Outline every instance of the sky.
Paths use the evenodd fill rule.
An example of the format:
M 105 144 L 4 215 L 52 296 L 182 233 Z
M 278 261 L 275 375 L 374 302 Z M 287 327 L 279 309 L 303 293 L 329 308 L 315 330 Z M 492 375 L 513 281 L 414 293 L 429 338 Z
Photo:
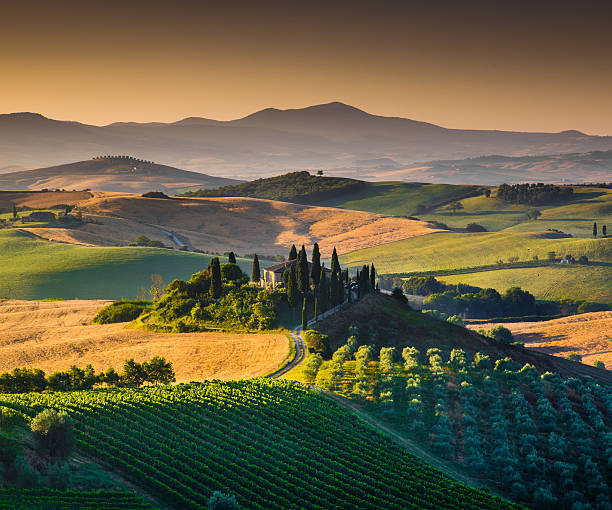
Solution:
M 296 108 L 339 100 L 375 114 L 406 117 L 453 128 L 552 131 L 575 129 L 591 134 L 612 135 L 612 2 L 588 1 L 410 1 L 222 1 L 87 1 L 3 1 L 0 19 L 0 113 L 32 111 L 54 118 L 101 125 L 117 121 L 173 121 L 193 115 L 228 121 L 267 107 Z

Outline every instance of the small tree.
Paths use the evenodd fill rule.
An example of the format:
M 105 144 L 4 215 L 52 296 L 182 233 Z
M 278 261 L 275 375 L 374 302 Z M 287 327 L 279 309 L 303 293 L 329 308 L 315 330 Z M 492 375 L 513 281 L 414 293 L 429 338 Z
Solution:
M 595 368 L 604 369 L 606 368 L 604 362 L 600 360 L 595 360 L 593 364 Z
M 491 190 L 486 188 L 485 193 L 486 198 L 490 198 L 491 194 Z
M 216 257 L 211 260 L 210 267 L 210 296 L 215 299 L 221 298 L 222 290 L 222 283 L 220 265 L 219 259 L 220 258 Z
M 597 224 L 595 221 L 593 224 L 593 232 L 592 230 L 593 237 L 597 237 L 597 232 L 598 234 L 597 228 Z
M 219 491 L 215 491 L 211 496 L 208 501 L 208 510 L 240 510 L 240 507 L 237 501 L 235 496 L 223 493 Z
M 34 435 L 36 443 L 53 458 L 66 459 L 70 454 L 74 444 L 73 428 L 72 421 L 68 414 L 64 412 L 59 413 L 54 409 L 45 409 L 38 414 L 31 422 L 31 429 Z
M 159 274 L 151 274 L 151 285 L 148 292 L 151 297 L 154 301 L 159 299 L 163 290 L 165 286 L 164 284 L 163 277 Z
M 448 208 L 455 214 L 457 213 L 457 211 L 465 209 L 462 203 L 458 201 L 454 201 L 449 204 Z
M 136 362 L 135 362 L 133 358 L 125 361 L 121 378 L 124 383 L 129 386 L 134 386 L 138 387 L 142 385 L 146 378 L 146 374 L 141 364 Z
M 603 225 L 602 228 L 602 236 L 607 236 L 607 225 Z
M 261 278 L 259 260 L 257 254 L 255 254 L 253 259 L 252 278 L 252 282 L 257 283 L 259 282 Z
M 331 271 L 340 274 L 341 269 L 336 248 L 334 245 L 331 261 Z
M 307 257 L 304 245 L 302 245 L 301 249 L 298 255 L 297 266 L 297 278 L 298 290 L 304 295 L 308 292 L 309 286 L 309 277 L 308 264 Z
M 371 264 L 370 273 L 370 289 L 373 293 L 376 288 L 376 281 L 375 268 L 373 263 Z
M 289 255 L 289 256 L 288 260 L 292 260 L 297 259 L 298 255 L 295 245 L 292 245 Z
M 153 384 L 161 383 L 162 384 L 168 384 L 176 381 L 175 374 L 171 362 L 167 362 L 165 358 L 159 356 L 155 356 L 148 362 L 143 362 L 142 367 L 146 381 L 150 382 Z
M 228 255 L 228 263 L 234 264 L 238 263 L 236 261 L 236 257 L 233 251 L 230 251 Z
M 532 220 L 536 220 L 543 214 L 537 209 L 531 209 L 527 211 L 527 217 Z

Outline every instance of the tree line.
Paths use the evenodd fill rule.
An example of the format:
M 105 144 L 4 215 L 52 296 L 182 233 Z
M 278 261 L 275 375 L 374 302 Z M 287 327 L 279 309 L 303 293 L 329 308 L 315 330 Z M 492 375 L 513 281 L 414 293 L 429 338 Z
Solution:
M 525 183 L 523 184 L 515 184 L 511 185 L 505 184 L 500 185 L 497 191 L 497 197 L 507 202 L 532 205 L 542 205 L 570 199 L 573 195 L 573 188 L 568 186 L 557 186 L 552 184 L 536 183 Z
M 157 384 L 168 384 L 175 381 L 175 373 L 171 363 L 161 356 L 155 356 L 150 360 L 139 363 L 131 359 L 125 360 L 122 373 L 118 373 L 114 368 L 110 367 L 104 372 L 95 373 L 93 366 L 89 364 L 83 369 L 73 365 L 66 371 L 56 371 L 47 376 L 43 370 L 36 368 L 16 368 L 11 372 L 0 373 L 0 393 L 20 393 L 52 391 L 88 390 L 103 384 L 113 387 L 141 387 L 144 383 Z

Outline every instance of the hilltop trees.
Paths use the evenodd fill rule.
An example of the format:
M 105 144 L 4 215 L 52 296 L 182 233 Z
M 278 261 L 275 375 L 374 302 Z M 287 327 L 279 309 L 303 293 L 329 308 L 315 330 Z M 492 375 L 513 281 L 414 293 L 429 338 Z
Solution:
M 502 184 L 497 191 L 497 197 L 507 202 L 532 205 L 542 205 L 552 203 L 563 200 L 567 200 L 573 196 L 573 188 L 566 186 L 558 186 L 550 184 L 535 183 L 529 184 L 513 184 L 515 185 Z
M 253 260 L 253 264 L 251 281 L 255 283 L 259 283 L 261 277 L 259 261 L 257 254 L 255 254 Z

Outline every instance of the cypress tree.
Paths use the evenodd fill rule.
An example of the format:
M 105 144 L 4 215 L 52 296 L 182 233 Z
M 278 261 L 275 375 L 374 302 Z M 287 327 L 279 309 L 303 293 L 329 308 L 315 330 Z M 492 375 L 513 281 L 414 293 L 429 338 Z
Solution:
M 315 292 L 314 297 L 314 320 L 317 321 L 318 317 L 318 293 Z
M 230 251 L 228 255 L 228 263 L 236 264 L 236 257 L 233 251 Z
M 331 270 L 333 274 L 334 272 L 338 274 L 340 273 L 340 266 L 336 249 L 334 246 L 333 250 L 331 262 Z
M 290 267 L 287 286 L 287 296 L 289 303 L 291 307 L 295 307 L 298 302 L 298 290 L 295 269 L 294 265 Z
M 302 330 L 305 331 L 308 329 L 308 321 L 307 308 L 306 299 L 305 296 L 303 300 L 302 315 Z
M 222 293 L 222 286 L 220 266 L 219 258 L 215 256 L 211 261 L 209 268 L 210 268 L 210 296 L 215 299 L 219 298 Z
M 361 290 L 362 294 L 365 294 L 369 292 L 369 286 L 370 282 L 369 273 L 369 269 L 367 265 L 363 265 L 362 269 L 360 273 L 360 282 Z
M 593 224 L 593 237 L 597 237 L 597 224 L 595 221 Z
M 607 236 L 607 225 L 603 225 L 602 228 L 602 236 Z
M 323 313 L 328 309 L 329 293 L 329 285 L 324 266 L 320 271 L 319 285 L 317 289 L 318 293 L 318 307 L 320 312 Z
M 289 281 L 290 269 L 285 269 L 285 270 L 282 277 L 285 287 L 286 288 L 288 288 Z
M 13 204 L 12 209 L 13 218 L 16 219 L 17 219 L 17 208 L 15 204 Z
M 359 299 L 361 298 L 362 288 L 361 279 L 361 275 L 359 270 L 358 269 L 356 273 L 357 291 L 357 299 Z
M 309 277 L 307 257 L 305 248 L 302 244 L 302 247 L 298 255 L 297 266 L 297 282 L 299 291 L 303 294 L 307 294 L 309 287 Z
M 338 304 L 340 304 L 344 302 L 345 294 L 345 289 L 344 282 L 342 278 L 338 278 Z
M 338 276 L 336 272 L 332 271 L 331 274 L 329 294 L 330 298 L 329 299 L 330 306 L 336 306 L 338 303 Z
M 297 259 L 298 256 L 296 247 L 294 246 L 296 245 L 292 245 L 289 255 L 289 256 L 288 260 L 292 260 Z
M 370 272 L 370 289 L 372 292 L 376 289 L 375 270 L 374 264 L 372 262 Z
M 253 259 L 252 276 L 252 281 L 256 283 L 257 283 L 261 280 L 260 267 L 259 262 L 257 254 L 255 254 Z
M 321 269 L 320 260 L 320 252 L 319 248 L 318 243 L 314 243 L 312 254 L 312 259 L 311 278 L 313 283 L 315 287 L 319 285 L 319 281 Z

